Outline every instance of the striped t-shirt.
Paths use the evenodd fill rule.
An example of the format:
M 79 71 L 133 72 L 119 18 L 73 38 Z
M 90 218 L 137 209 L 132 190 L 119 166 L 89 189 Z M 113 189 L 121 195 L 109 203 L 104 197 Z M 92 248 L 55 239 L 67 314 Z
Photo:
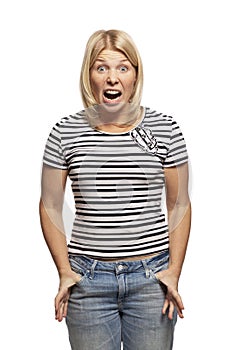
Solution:
M 98 258 L 121 258 L 152 254 L 167 249 L 169 245 L 168 227 L 165 215 L 162 211 L 161 204 L 164 185 L 164 167 L 172 167 L 187 162 L 188 158 L 184 139 L 179 127 L 172 117 L 159 113 L 148 108 L 144 108 L 144 116 L 140 124 L 129 131 L 120 133 L 110 133 L 98 130 L 91 127 L 85 115 L 84 111 L 64 118 L 54 126 L 49 136 L 45 149 L 43 163 L 49 166 L 60 169 L 68 170 L 72 186 L 76 209 L 71 238 L 68 245 L 69 254 L 80 254 Z

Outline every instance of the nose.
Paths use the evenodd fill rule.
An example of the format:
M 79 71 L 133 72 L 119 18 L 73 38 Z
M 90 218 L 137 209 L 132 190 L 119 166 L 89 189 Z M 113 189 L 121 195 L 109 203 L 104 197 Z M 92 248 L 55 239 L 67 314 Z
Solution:
M 107 79 L 107 83 L 112 84 L 110 85 L 114 85 L 117 84 L 119 80 L 118 81 L 118 76 L 116 71 L 114 70 L 109 70 L 109 73 Z

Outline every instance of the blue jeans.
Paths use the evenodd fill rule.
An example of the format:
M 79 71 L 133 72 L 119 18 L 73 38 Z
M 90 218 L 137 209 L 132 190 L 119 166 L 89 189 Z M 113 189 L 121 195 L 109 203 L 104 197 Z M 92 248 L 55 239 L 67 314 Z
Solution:
M 167 268 L 169 256 L 167 251 L 152 258 L 138 261 L 106 262 L 99 261 L 83 256 L 70 256 L 70 263 L 73 270 L 81 276 L 80 281 L 72 287 L 68 307 L 68 312 L 66 320 L 68 328 L 70 342 L 72 350 L 120 350 L 122 340 L 124 350 L 172 350 L 173 336 L 177 315 L 170 321 L 166 315 L 162 315 L 162 309 L 165 297 L 164 288 L 156 278 L 155 273 Z

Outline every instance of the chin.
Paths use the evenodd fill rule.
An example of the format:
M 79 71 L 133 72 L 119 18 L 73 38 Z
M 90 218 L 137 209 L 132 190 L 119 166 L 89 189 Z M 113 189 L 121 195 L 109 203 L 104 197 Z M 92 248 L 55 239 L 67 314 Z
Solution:
M 109 102 L 107 101 L 103 101 L 103 103 L 99 106 L 102 108 L 107 111 L 108 111 L 108 110 L 112 112 L 116 111 L 114 112 L 120 111 L 125 107 L 127 103 L 126 102 L 114 101 Z

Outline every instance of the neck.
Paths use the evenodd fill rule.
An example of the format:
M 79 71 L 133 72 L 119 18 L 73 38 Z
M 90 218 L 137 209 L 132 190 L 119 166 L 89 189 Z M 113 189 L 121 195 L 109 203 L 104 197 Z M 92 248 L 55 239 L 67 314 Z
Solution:
M 97 124 L 95 126 L 96 129 L 108 132 L 116 132 L 114 133 L 121 132 L 125 132 L 131 130 L 134 126 L 138 124 L 142 118 L 143 114 L 143 109 L 144 108 L 140 107 L 136 114 L 130 117 L 132 118 L 127 118 L 123 115 L 116 116 L 113 118 L 108 118 L 107 120 L 101 117 Z

